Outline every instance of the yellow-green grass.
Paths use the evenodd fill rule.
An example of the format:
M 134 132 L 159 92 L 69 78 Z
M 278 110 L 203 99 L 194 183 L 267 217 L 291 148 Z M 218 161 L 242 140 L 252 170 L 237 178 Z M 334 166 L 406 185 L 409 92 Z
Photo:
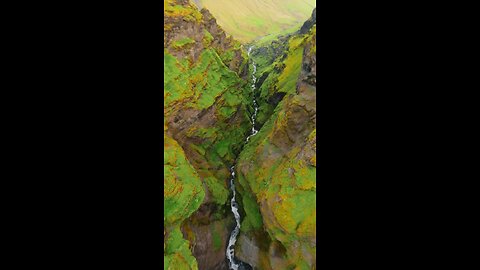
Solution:
M 298 22 L 291 27 L 278 32 L 268 34 L 262 37 L 261 37 L 254 41 L 254 45 L 258 47 L 265 46 L 267 45 L 278 37 L 281 36 L 285 36 L 293 33 L 299 30 L 300 29 L 304 22 Z
M 224 30 L 242 43 L 248 43 L 261 37 L 268 35 L 268 39 L 271 39 L 290 30 L 300 27 L 302 23 L 310 17 L 313 10 L 316 5 L 315 0 L 298 0 L 294 1 L 290 0 L 225 0 L 221 1 L 215 0 L 198 0 L 200 6 L 207 8 L 217 20 L 217 22 Z

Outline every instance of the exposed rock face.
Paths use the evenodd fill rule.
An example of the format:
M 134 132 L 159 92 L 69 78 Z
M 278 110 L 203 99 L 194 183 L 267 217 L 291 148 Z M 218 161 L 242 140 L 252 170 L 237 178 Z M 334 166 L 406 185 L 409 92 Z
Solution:
M 224 219 L 216 220 L 213 217 L 218 210 L 218 205 L 209 203 L 211 204 L 203 204 L 198 211 L 191 216 L 184 224 L 182 228 L 185 238 L 192 243 L 192 254 L 197 260 L 199 269 L 224 270 L 229 269 L 225 258 L 226 248 L 225 244 L 228 240 L 228 236 L 233 223 L 231 219 Z M 198 236 L 201 236 L 201 241 L 195 241 L 195 237 L 199 240 Z
M 166 240 L 164 244 L 167 251 L 164 256 L 168 259 L 167 269 L 227 270 L 225 250 L 232 225 L 234 221 L 228 207 L 228 190 L 227 181 L 230 175 L 229 168 L 239 153 L 249 129 L 249 122 L 245 106 L 247 100 L 244 96 L 246 81 L 241 77 L 246 75 L 247 55 L 242 50 L 240 44 L 226 35 L 207 10 L 199 11 L 193 4 L 186 0 L 166 0 L 164 14 L 164 65 L 165 69 L 164 92 L 164 127 L 166 135 L 165 148 L 172 149 L 171 159 L 177 156 L 176 151 L 182 153 L 184 162 L 180 164 L 169 161 L 163 166 L 170 166 L 171 173 L 165 175 L 164 183 L 165 189 L 171 190 L 163 195 L 170 202 L 168 211 L 171 218 L 164 221 Z M 179 193 L 192 196 L 195 203 L 183 202 L 175 205 L 175 195 Z M 179 178 L 175 181 L 171 178 L 174 174 Z M 176 145 L 174 151 L 171 145 Z M 186 259 L 188 266 L 183 263 Z
M 164 58 L 165 76 L 164 87 L 165 173 L 164 177 L 165 225 L 165 269 L 227 270 L 225 251 L 234 220 L 229 208 L 228 180 L 230 176 L 229 168 L 238 156 L 236 168 L 238 200 L 241 205 L 242 226 L 235 251 L 237 257 L 258 269 L 316 269 L 315 215 L 316 133 L 315 101 L 316 93 L 315 23 L 295 35 L 281 38 L 270 48 L 260 49 L 255 55 L 267 54 L 258 84 L 260 111 L 264 113 L 258 119 L 262 128 L 243 149 L 243 144 L 251 128 L 248 112 L 251 108 L 251 92 L 245 79 L 247 74 L 247 58 L 239 43 L 227 36 L 207 9 L 198 10 L 189 0 L 164 0 Z
M 202 9 L 200 13 L 195 6 L 187 0 L 168 0 L 165 5 L 164 18 L 164 48 L 168 50 L 173 56 L 180 59 L 188 57 L 191 62 L 197 62 L 200 55 L 204 49 L 214 49 L 218 55 L 222 57 L 222 61 L 232 70 L 238 73 L 240 77 L 246 78 L 247 70 L 246 56 L 242 54 L 241 45 L 230 36 L 228 37 L 217 23 L 208 10 Z
M 164 249 L 165 269 L 170 269 L 171 264 L 173 269 L 198 269 L 197 263 L 189 248 L 189 243 L 184 239 L 180 230 L 181 223 L 197 209 L 203 201 L 205 194 L 199 177 L 195 170 L 187 160 L 184 152 L 178 143 L 168 135 L 164 134 L 164 219 L 164 237 L 165 235 Z
M 283 72 L 286 66 L 286 60 L 289 54 L 290 41 L 301 34 L 297 33 L 278 37 L 278 39 L 273 41 L 269 44 L 264 44 L 254 50 L 252 54 L 257 61 L 261 63 L 261 67 L 258 68 L 259 77 L 256 83 L 257 90 L 257 98 L 259 101 L 260 107 L 257 122 L 258 127 L 261 127 L 270 117 L 280 101 L 282 100 L 286 93 L 286 89 L 291 89 L 291 85 L 288 87 L 283 87 L 279 83 L 280 76 L 282 73 L 289 74 L 293 71 L 294 73 L 300 70 L 296 67 Z M 296 78 L 289 83 L 291 84 Z
M 271 100 L 279 103 L 273 107 L 258 135 L 254 137 L 242 152 L 237 163 L 239 188 L 246 216 L 242 223 L 242 229 L 236 249 L 238 257 L 258 269 L 316 269 L 315 253 L 316 249 L 316 211 L 315 207 L 316 195 L 316 103 L 316 25 L 312 23 L 308 29 L 289 38 L 287 54 L 280 57 L 280 61 L 264 80 L 262 87 L 263 100 Z M 253 257 L 250 250 L 256 250 L 258 255 Z
M 304 23 L 299 31 L 300 34 L 304 34 L 308 33 L 308 32 L 316 22 L 316 9 L 315 7 L 310 18 Z

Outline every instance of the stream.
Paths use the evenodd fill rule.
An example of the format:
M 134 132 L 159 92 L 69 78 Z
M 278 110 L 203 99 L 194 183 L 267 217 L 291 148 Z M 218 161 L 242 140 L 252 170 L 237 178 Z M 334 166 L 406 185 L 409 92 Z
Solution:
M 234 179 L 235 181 L 235 166 L 232 166 L 230 169 L 231 174 L 230 185 L 233 195 L 231 201 L 231 209 L 235 217 L 236 225 L 231 234 L 230 237 L 226 252 L 226 254 L 229 264 L 229 269 L 234 270 L 251 269 L 251 266 L 241 261 L 237 261 L 234 257 L 234 247 L 237 240 L 237 237 L 240 231 L 240 215 L 238 211 L 238 205 L 236 201 L 236 193 Z M 252 60 L 253 71 L 252 74 L 252 84 L 251 86 L 253 94 L 253 98 L 254 112 L 251 118 L 252 126 L 251 133 L 246 139 L 245 145 L 253 135 L 254 136 L 259 132 L 255 128 L 255 122 L 258 110 L 258 106 L 256 102 L 255 94 L 256 72 L 256 63 Z M 253 47 L 252 45 L 248 50 L 248 56 L 250 56 L 251 51 Z

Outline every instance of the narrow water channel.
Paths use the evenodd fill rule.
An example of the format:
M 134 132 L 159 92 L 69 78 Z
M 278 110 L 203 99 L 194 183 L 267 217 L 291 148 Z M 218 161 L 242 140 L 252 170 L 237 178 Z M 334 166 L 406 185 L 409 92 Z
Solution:
M 238 235 L 240 231 L 240 215 L 238 211 L 238 205 L 236 201 L 235 178 L 235 166 L 232 166 L 230 170 L 231 174 L 230 185 L 233 195 L 231 201 L 231 209 L 235 217 L 236 225 L 231 234 L 230 237 L 226 252 L 227 259 L 229 263 L 229 270 L 236 270 L 251 269 L 250 266 L 242 262 L 237 262 L 234 256 L 234 247 L 237 240 Z M 256 71 L 256 63 L 252 60 L 251 62 L 253 67 L 252 78 L 252 86 L 251 84 L 252 91 L 254 112 L 251 117 L 252 126 L 251 133 L 246 139 L 245 145 L 253 135 L 254 136 L 259 132 L 255 128 L 255 122 L 258 110 L 258 105 L 256 101 L 255 95 Z M 251 51 L 253 47 L 252 45 L 248 50 L 248 56 L 250 56 Z

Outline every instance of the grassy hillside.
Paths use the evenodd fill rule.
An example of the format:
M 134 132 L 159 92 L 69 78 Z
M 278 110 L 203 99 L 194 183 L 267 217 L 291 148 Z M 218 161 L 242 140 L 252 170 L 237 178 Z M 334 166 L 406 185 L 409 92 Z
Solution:
M 316 5 L 314 0 L 225 0 L 221 1 L 215 0 L 196 0 L 194 1 L 198 6 L 207 8 L 213 15 L 217 19 L 217 23 L 228 33 L 241 42 L 247 43 L 264 36 L 274 37 L 278 34 L 288 32 L 293 29 L 297 30 L 307 18 L 309 18 L 313 9 Z

